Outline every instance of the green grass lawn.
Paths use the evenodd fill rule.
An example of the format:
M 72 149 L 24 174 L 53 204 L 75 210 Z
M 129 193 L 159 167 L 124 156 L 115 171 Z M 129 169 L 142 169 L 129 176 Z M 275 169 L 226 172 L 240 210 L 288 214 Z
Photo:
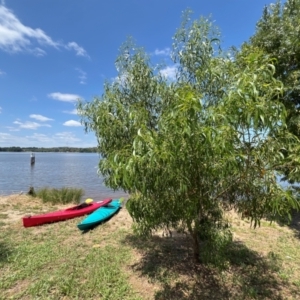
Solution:
M 38 205 L 43 205 L 43 211 L 51 211 L 52 206 L 46 206 L 37 199 L 33 200 L 23 199 L 19 196 L 0 203 L 5 209 L 1 212 L 0 227 L 0 299 L 172 299 L 300 299 L 300 227 L 297 222 L 291 227 L 263 222 L 262 227 L 255 230 L 249 228 L 249 223 L 239 220 L 235 214 L 230 215 L 233 225 L 234 240 L 227 254 L 228 267 L 220 273 L 211 266 L 194 265 L 190 241 L 188 236 L 174 233 L 172 237 L 164 237 L 160 233 L 145 241 L 132 233 L 131 220 L 125 208 L 107 222 L 84 234 L 76 226 L 84 217 L 36 227 L 24 228 L 21 221 L 22 213 L 36 212 Z

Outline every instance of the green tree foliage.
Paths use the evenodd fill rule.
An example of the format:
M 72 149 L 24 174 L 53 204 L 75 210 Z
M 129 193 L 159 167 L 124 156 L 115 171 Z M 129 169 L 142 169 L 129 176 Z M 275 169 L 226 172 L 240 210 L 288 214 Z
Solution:
M 209 20 L 204 18 L 191 22 L 187 13 L 174 38 L 172 58 L 178 70 L 176 80 L 170 81 L 162 76 L 160 70 L 153 66 L 145 53 L 128 42 L 122 48 L 116 64 L 119 75 L 113 83 L 106 83 L 103 96 L 88 103 L 79 102 L 78 110 L 86 129 L 94 131 L 98 140 L 98 148 L 102 156 L 99 167 L 108 187 L 123 189 L 131 194 L 128 204 L 129 211 L 135 222 L 137 232 L 146 235 L 159 228 L 175 228 L 188 231 L 192 236 L 195 260 L 216 261 L 232 237 L 228 225 L 223 218 L 224 208 L 233 208 L 250 219 L 256 227 L 262 218 L 289 214 L 290 208 L 298 208 L 299 204 L 290 189 L 283 189 L 277 182 L 275 168 L 286 163 L 287 158 L 282 155 L 282 150 L 293 151 L 299 140 L 286 129 L 286 109 L 280 101 L 283 91 L 282 83 L 274 78 L 275 68 L 270 58 L 262 51 L 258 50 L 240 55 L 237 61 L 221 52 L 218 32 Z
M 261 19 L 258 21 L 255 34 L 249 39 L 251 40 L 242 47 L 242 52 L 246 52 L 253 51 L 252 48 L 257 48 L 267 54 L 273 59 L 273 63 L 275 67 L 275 72 L 274 77 L 283 82 L 284 86 L 284 91 L 279 100 L 285 105 L 287 112 L 287 126 L 291 132 L 300 137 L 300 113 L 299 109 L 300 105 L 300 42 L 299 38 L 300 34 L 300 0 L 288 0 L 282 3 L 278 0 L 275 4 L 272 4 L 264 9 Z M 297 158 L 297 154 L 289 152 L 283 151 L 284 155 L 295 158 L 286 166 L 278 168 L 284 176 L 284 179 L 288 179 L 292 183 L 300 181 L 299 174 L 295 170 L 300 168 L 299 161 Z
M 276 68 L 274 76 L 284 83 L 284 92 L 281 99 L 288 111 L 288 123 L 290 130 L 298 136 L 300 136 L 300 117 L 299 113 L 300 97 L 300 86 L 299 82 L 300 74 L 300 4 L 300 0 L 288 0 L 282 3 L 278 0 L 275 4 L 272 4 L 264 9 L 263 14 L 256 27 L 256 32 L 251 38 L 248 44 L 252 46 L 257 47 L 269 55 L 274 59 L 273 63 Z

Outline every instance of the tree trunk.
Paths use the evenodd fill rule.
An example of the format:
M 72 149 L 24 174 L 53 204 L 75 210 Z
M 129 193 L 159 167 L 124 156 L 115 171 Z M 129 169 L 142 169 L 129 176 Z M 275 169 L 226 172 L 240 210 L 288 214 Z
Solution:
M 193 245 L 194 259 L 196 263 L 199 263 L 200 261 L 200 247 L 199 243 L 198 234 L 194 231 L 192 236 L 193 240 Z
M 195 263 L 199 263 L 200 261 L 200 249 L 199 238 L 196 230 L 192 228 L 191 224 L 188 224 L 188 229 L 191 235 L 192 239 L 193 247 L 193 251 L 194 259 Z

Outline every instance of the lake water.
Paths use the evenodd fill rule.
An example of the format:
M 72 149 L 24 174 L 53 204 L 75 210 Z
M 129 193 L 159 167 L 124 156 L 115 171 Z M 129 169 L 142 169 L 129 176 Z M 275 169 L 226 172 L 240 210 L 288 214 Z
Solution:
M 113 198 L 128 197 L 128 195 L 122 191 L 114 191 L 106 187 L 103 183 L 103 178 L 97 174 L 98 165 L 100 158 L 97 153 L 45 153 L 39 152 L 35 153 L 35 165 L 30 164 L 30 152 L 0 152 L 0 195 L 6 195 L 23 192 L 27 193 L 31 185 L 36 190 L 45 187 L 55 188 L 70 187 L 81 188 L 85 191 L 84 198 L 101 199 L 109 197 Z

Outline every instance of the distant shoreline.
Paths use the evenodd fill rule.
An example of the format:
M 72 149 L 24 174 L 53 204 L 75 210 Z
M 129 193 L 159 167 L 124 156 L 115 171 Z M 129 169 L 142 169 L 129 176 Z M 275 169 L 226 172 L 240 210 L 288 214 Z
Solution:
M 89 153 L 97 153 L 97 147 L 82 148 L 76 147 L 51 147 L 47 148 L 43 147 L 19 147 L 13 146 L 11 147 L 0 147 L 0 152 L 70 152 Z

